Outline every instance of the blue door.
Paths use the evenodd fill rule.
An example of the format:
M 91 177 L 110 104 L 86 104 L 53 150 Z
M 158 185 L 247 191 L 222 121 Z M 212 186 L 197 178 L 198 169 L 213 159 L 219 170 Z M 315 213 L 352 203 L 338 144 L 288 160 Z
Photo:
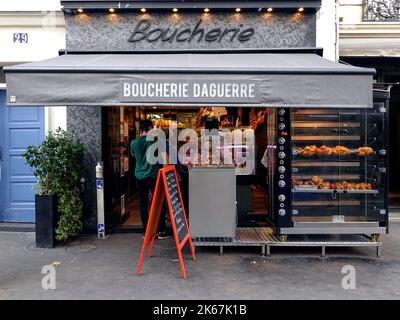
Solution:
M 29 145 L 36 145 L 43 141 L 44 135 L 44 107 L 5 107 L 5 90 L 0 90 L 0 167 L 0 221 L 7 222 L 34 222 L 35 218 L 34 200 L 36 180 L 32 173 L 32 170 L 26 165 L 24 160 L 21 155 Z

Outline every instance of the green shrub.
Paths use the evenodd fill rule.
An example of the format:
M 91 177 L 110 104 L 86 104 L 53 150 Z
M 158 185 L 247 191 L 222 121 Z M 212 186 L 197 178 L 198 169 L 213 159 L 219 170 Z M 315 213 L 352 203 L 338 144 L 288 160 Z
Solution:
M 58 128 L 55 132 L 48 132 L 43 142 L 37 146 L 29 146 L 23 155 L 27 164 L 34 169 L 34 174 L 38 180 L 38 195 L 57 195 L 59 203 L 58 208 L 60 215 L 56 231 L 56 239 L 60 241 L 64 241 L 71 237 L 76 236 L 82 229 L 82 202 L 79 195 L 80 166 L 84 149 L 83 145 L 79 142 L 75 134 Z

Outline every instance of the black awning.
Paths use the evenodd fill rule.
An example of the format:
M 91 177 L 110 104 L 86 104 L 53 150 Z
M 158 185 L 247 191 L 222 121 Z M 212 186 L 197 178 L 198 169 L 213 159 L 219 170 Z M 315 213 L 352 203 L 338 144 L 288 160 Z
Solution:
M 161 105 L 178 106 L 182 105 L 199 106 L 209 105 L 238 106 L 311 107 L 350 107 L 359 108 L 372 107 L 372 86 L 375 70 L 363 68 L 332 62 L 312 53 L 225 53 L 139 54 L 102 54 L 66 54 L 52 59 L 9 67 L 5 67 L 7 88 L 7 104 L 12 105 L 78 105 L 91 106 L 144 105 Z

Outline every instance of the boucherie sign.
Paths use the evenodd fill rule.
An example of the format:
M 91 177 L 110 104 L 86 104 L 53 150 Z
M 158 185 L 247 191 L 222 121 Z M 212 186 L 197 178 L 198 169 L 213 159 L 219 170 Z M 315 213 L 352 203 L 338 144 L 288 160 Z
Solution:
M 148 80 L 136 79 L 134 80 L 120 82 L 120 98 L 121 102 L 141 103 L 220 103 L 232 104 L 230 103 L 244 104 L 261 103 L 260 82 L 256 80 L 194 80 L 190 79 L 186 80 Z
M 220 42 L 224 40 L 244 42 L 249 41 L 253 36 L 255 32 L 255 29 L 251 27 L 245 27 L 241 24 L 235 27 L 210 27 L 206 28 L 202 26 L 202 19 L 199 19 L 193 27 L 183 28 L 174 28 L 168 27 L 164 28 L 160 27 L 152 27 L 152 22 L 148 19 L 142 19 L 137 22 L 133 31 L 128 40 L 130 42 L 138 42 L 142 41 L 153 42 L 164 42 L 168 43 L 177 42 L 203 42 L 201 41 L 210 42 Z

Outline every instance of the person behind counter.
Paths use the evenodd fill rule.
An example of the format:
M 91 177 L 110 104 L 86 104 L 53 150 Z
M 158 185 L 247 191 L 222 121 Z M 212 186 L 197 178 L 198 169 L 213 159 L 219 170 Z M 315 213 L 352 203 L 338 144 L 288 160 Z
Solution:
M 146 157 L 147 151 L 152 144 L 156 142 L 156 138 L 150 141 L 146 139 L 146 137 L 151 129 L 153 129 L 153 124 L 149 119 L 139 121 L 140 137 L 133 140 L 130 145 L 131 147 L 131 154 L 136 159 L 135 170 L 136 183 L 139 197 L 140 213 L 142 223 L 145 231 L 146 230 L 149 214 L 149 191 L 154 194 L 158 172 L 160 165 L 158 164 L 151 164 L 148 162 Z M 158 226 L 158 230 L 157 239 L 163 239 L 172 237 L 166 233 L 166 211 L 164 205 L 162 209 Z M 168 163 L 166 153 L 164 156 L 164 167 Z
M 189 182 L 188 184 L 189 176 L 189 171 L 187 170 L 193 166 L 191 162 L 190 161 L 190 157 L 187 153 L 182 160 L 181 162 L 178 155 L 177 160 L 177 162 L 176 167 L 180 181 L 182 201 L 185 209 L 186 216 L 189 220 L 189 195 L 188 190 Z M 177 150 L 179 150 L 181 146 L 185 144 L 188 140 L 186 141 L 178 141 Z M 178 154 L 177 151 L 176 154 Z

